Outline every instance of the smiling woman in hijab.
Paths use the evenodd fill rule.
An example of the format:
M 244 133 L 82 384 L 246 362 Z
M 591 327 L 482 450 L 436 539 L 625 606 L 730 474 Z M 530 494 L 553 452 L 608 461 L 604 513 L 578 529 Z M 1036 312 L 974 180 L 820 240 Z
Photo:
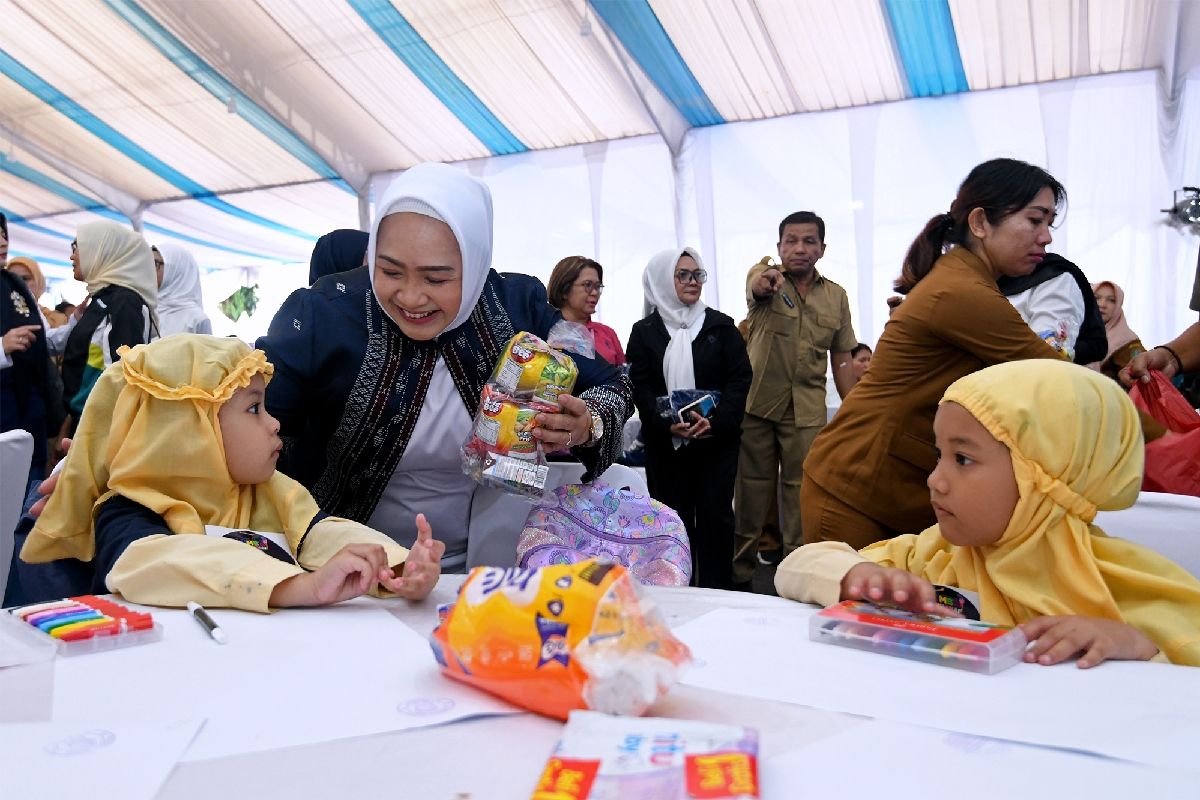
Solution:
M 309 286 L 314 285 L 319 278 L 363 266 L 369 240 L 369 233 L 352 229 L 338 229 L 319 237 L 310 257 Z
M 211 322 L 204 312 L 199 267 L 190 252 L 176 245 L 165 244 L 158 247 L 164 262 L 161 284 L 158 289 L 157 312 L 160 336 L 164 337 L 177 333 L 212 334 Z
M 65 401 L 77 425 L 91 387 L 106 367 L 119 359 L 117 349 L 123 345 L 134 346 L 157 338 L 157 277 L 151 249 L 140 234 L 113 221 L 104 220 L 80 225 L 71 247 L 71 261 L 74 267 L 74 277 L 87 285 L 90 303 L 66 342 L 62 368 Z
M 308 487 L 325 512 L 367 524 L 409 547 L 416 537 L 415 514 L 424 513 L 447 550 L 442 569 L 460 569 L 466 564 L 468 520 L 476 485 L 461 471 L 460 448 L 470 431 L 482 389 L 508 339 L 522 329 L 543 337 L 560 317 L 545 301 L 545 290 L 534 277 L 500 274 L 491 269 L 492 209 L 488 187 L 455 167 L 431 163 L 413 167 L 396 180 L 380 200 L 370 236 L 366 266 L 293 293 L 277 313 L 267 335 L 257 342 L 277 369 L 266 395 L 267 410 L 281 422 L 284 449 L 279 468 Z M 549 450 L 567 445 L 593 474 L 600 474 L 621 453 L 621 428 L 631 412 L 629 383 L 604 361 L 575 356 L 580 371 L 575 397 L 563 395 L 563 413 L 546 415 L 537 434 Z
M 732 565 L 734 552 L 732 503 L 741 437 L 741 423 L 753 374 L 743 338 L 730 317 L 706 306 L 699 297 L 707 276 L 699 255 L 693 248 L 674 248 L 660 252 L 651 259 L 643 274 L 645 318 L 634 324 L 627 348 L 635 401 L 642 423 L 648 485 L 652 496 L 678 512 L 688 532 L 692 550 L 694 582 L 705 588 L 732 589 Z M 720 392 L 720 399 L 711 415 L 673 424 L 657 414 L 657 399 L 678 388 Z

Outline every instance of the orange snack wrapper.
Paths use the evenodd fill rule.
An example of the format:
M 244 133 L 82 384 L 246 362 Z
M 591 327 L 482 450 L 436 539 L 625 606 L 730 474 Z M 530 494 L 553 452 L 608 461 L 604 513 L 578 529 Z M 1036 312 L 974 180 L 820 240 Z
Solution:
M 623 566 L 593 559 L 569 565 L 555 565 L 539 569 L 480 567 L 470 573 L 455 603 L 439 609 L 440 621 L 430 640 L 443 673 L 539 714 L 565 720 L 572 709 L 587 709 L 625 715 L 640 715 L 675 683 L 680 669 L 691 661 L 689 648 L 673 636 L 658 612 Z

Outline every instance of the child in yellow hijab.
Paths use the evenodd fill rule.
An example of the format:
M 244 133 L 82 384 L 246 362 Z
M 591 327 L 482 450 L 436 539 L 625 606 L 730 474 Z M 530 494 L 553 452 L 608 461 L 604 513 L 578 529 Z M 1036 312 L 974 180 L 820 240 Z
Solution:
M 779 566 L 775 584 L 781 596 L 826 605 L 852 598 L 889 603 L 915 610 L 939 610 L 933 583 L 977 595 L 980 616 L 986 622 L 1021 626 L 1031 643 L 1024 660 L 1051 665 L 1079 655 L 1078 667 L 1091 667 L 1107 659 L 1169 659 L 1171 663 L 1200 666 L 1200 581 L 1169 560 L 1137 544 L 1109 537 L 1091 523 L 1098 509 L 1118 510 L 1134 504 L 1142 481 L 1144 446 L 1136 409 L 1117 384 L 1088 369 L 1063 362 L 1036 360 L 996 365 L 960 379 L 946 390 L 933 424 L 940 461 L 927 481 L 938 524 L 918 534 L 901 535 L 855 552 L 843 543 L 823 542 L 798 549 Z
M 326 605 L 369 592 L 419 599 L 427 595 L 439 577 L 442 546 L 419 515 L 417 543 L 408 551 L 387 536 L 355 522 L 324 515 L 306 489 L 274 468 L 282 446 L 277 422 L 266 412 L 262 395 L 274 369 L 262 353 L 234 339 L 184 334 L 121 350 L 121 360 L 106 369 L 88 399 L 78 432 L 55 490 L 21 552 L 21 559 L 34 564 L 68 557 L 95 564 L 94 591 L 114 591 L 138 603 L 181 607 L 189 601 L 261 611 L 276 607 Z

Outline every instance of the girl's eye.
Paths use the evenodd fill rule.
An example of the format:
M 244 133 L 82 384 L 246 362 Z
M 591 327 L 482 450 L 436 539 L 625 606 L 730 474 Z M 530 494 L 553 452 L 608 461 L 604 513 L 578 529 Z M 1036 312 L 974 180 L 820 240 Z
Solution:
M 247 409 L 249 413 L 257 415 L 259 412 L 260 404 L 256 402 Z
M 963 454 L 959 453 L 955 455 L 956 464 L 957 463 L 964 466 L 973 463 L 973 459 Z

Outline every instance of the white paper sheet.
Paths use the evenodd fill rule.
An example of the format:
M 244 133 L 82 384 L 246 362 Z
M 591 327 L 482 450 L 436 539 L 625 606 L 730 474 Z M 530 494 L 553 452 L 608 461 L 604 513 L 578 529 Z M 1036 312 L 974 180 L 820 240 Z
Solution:
M 1200 669 L 1145 662 L 1108 662 L 1087 671 L 1070 663 L 1049 667 L 1023 663 L 991 676 L 808 641 L 808 618 L 816 609 L 796 603 L 794 609 L 718 610 L 676 628 L 674 633 L 690 647 L 699 663 L 683 675 L 686 684 L 953 731 L 1097 753 L 1136 762 L 1200 772 L 1196 743 L 1200 741 Z
M 871 719 L 850 730 L 760 763 L 761 795 L 765 798 L 850 798 L 885 797 L 889 800 L 925 800 L 940 796 L 964 796 L 1006 798 L 1068 798 L 1085 796 L 1090 800 L 1191 797 L 1196 795 L 1196 778 L 1194 774 L 1115 761 L 1099 757 Z
M 184 610 L 151 609 L 164 629 L 163 642 L 57 660 L 53 720 L 149 719 L 190 715 L 205 716 L 209 721 L 183 759 L 187 761 L 439 724 L 480 714 L 516 713 L 511 706 L 441 675 L 426 640 L 390 615 L 378 601 L 361 599 L 325 608 L 283 610 L 270 615 L 213 608 L 209 613 L 228 636 L 228 645 L 217 644 Z
M 72 723 L 40 723 L 0 725 L 0 796 L 25 800 L 110 797 L 125 800 L 148 800 L 155 796 L 204 721 L 193 719 L 151 723 L 128 722 Z

